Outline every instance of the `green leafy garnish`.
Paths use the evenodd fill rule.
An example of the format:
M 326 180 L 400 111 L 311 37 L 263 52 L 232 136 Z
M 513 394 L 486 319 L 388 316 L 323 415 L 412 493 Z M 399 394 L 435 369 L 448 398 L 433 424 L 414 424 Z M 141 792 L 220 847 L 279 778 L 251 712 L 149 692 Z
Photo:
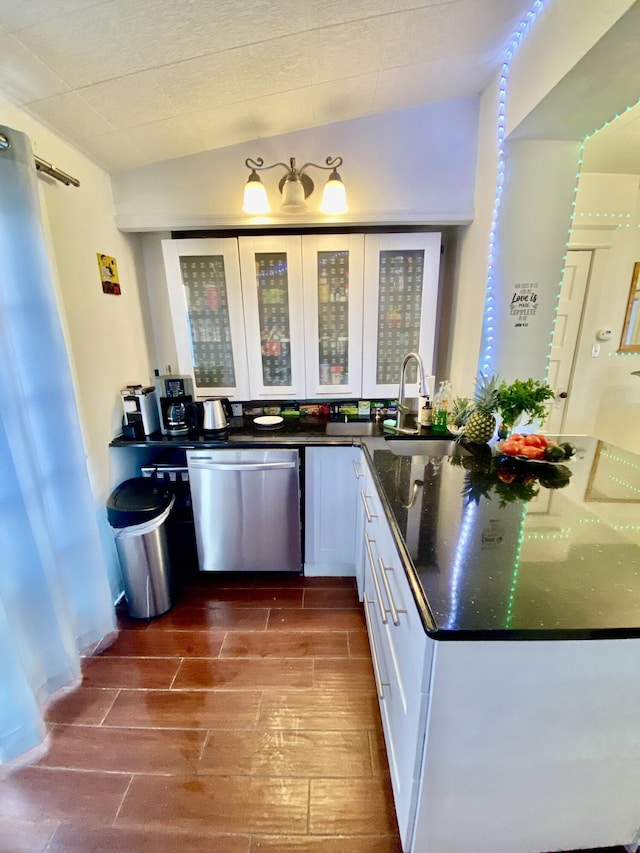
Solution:
M 550 387 L 537 380 L 530 378 L 526 380 L 516 380 L 510 384 L 503 381 L 500 385 L 498 391 L 498 402 L 497 406 L 503 423 L 507 428 L 512 428 L 524 413 L 529 417 L 527 423 L 537 420 L 544 420 L 547 415 L 547 407 L 545 403 L 556 396 Z

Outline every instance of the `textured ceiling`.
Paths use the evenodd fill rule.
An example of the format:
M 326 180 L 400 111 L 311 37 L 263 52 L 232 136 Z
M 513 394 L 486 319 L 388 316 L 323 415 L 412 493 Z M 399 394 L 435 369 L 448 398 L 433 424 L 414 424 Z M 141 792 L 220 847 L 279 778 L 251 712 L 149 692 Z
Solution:
M 423 103 L 480 93 L 498 67 L 509 39 L 532 0 L 172 0 L 0 0 L 0 91 L 111 172 L 233 144 Z

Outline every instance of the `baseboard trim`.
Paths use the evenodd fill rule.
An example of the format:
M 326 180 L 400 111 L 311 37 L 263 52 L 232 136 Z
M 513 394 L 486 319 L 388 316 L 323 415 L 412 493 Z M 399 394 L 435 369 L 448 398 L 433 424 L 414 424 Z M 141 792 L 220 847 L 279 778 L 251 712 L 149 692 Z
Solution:
M 355 577 L 355 565 L 348 563 L 304 563 L 304 575 L 307 577 Z

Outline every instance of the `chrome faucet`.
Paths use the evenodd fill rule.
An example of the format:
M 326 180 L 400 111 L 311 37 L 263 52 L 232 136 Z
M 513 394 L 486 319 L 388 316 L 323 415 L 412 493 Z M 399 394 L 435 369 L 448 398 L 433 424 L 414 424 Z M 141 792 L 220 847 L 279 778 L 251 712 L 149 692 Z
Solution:
M 404 356 L 402 363 L 400 376 L 398 400 L 398 413 L 396 425 L 393 429 L 398 432 L 413 434 L 419 433 L 419 428 L 413 429 L 408 429 L 404 427 L 405 416 L 412 410 L 406 404 L 405 393 L 406 395 L 406 369 L 408 364 L 412 359 L 416 361 L 418 373 L 419 394 L 425 393 L 426 385 L 425 376 L 423 363 L 420 355 L 414 352 L 410 352 Z

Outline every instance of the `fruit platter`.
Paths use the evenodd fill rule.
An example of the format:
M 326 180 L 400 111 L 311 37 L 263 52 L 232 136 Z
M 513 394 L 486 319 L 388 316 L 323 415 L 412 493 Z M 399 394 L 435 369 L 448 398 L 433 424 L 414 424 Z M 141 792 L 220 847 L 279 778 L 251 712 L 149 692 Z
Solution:
M 568 485 L 572 474 L 570 467 L 565 463 L 575 452 L 575 448 L 567 442 L 565 447 L 544 437 L 547 444 L 533 445 L 531 437 L 527 445 L 519 439 L 507 446 L 511 453 L 504 451 L 504 442 L 499 443 L 493 450 L 486 444 L 481 446 L 463 443 L 468 454 L 450 457 L 450 464 L 466 469 L 463 491 L 467 503 L 479 503 L 481 499 L 490 500 L 493 493 L 502 507 L 514 501 L 527 502 L 537 496 L 541 489 L 561 489 Z M 525 448 L 535 448 L 536 452 L 520 452 Z M 545 458 L 546 447 L 556 447 L 553 451 L 549 450 Z M 552 455 L 556 457 L 556 461 L 551 460 Z M 562 462 L 558 452 L 562 453 Z
M 541 434 L 534 434 L 524 435 L 516 433 L 505 440 L 497 444 L 495 449 L 499 455 L 510 457 L 525 462 L 542 462 L 548 464 L 560 464 L 571 458 L 576 452 L 575 446 L 569 442 L 558 443 Z

